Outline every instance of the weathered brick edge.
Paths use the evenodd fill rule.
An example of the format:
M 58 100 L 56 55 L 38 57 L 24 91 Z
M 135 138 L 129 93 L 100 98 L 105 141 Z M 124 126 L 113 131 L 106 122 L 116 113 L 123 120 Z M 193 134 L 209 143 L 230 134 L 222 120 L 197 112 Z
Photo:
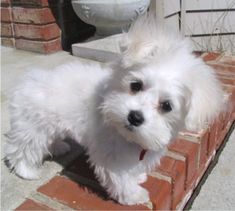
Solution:
M 1 44 L 5 46 L 13 47 L 24 50 L 47 54 L 61 50 L 61 31 L 49 7 L 48 0 L 1 0 Z
M 100 210 L 167 210 L 182 210 L 191 196 L 193 191 L 197 186 L 208 166 L 214 157 L 235 119 L 235 57 L 221 56 L 223 55 L 212 53 L 203 53 L 201 56 L 208 64 L 214 67 L 219 79 L 223 82 L 223 86 L 227 96 L 228 102 L 228 109 L 223 113 L 221 113 L 217 120 L 207 128 L 197 133 L 186 131 L 181 132 L 177 140 L 170 145 L 166 156 L 162 158 L 161 165 L 156 168 L 149 176 L 148 181 L 142 185 L 149 190 L 150 194 L 151 202 L 145 205 L 127 206 L 120 205 L 109 199 L 97 182 L 91 170 L 86 166 L 85 157 L 80 156 L 74 161 L 61 174 L 54 177 L 46 184 L 40 187 L 35 193 L 15 210 L 22 210 L 39 209 L 44 210 L 73 209 L 77 210 L 81 209 Z

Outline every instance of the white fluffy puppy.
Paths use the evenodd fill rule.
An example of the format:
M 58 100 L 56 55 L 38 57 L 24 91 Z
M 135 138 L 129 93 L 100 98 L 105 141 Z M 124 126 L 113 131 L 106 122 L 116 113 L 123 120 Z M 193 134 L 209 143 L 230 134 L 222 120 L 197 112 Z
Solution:
M 178 131 L 185 127 L 191 130 L 200 128 L 213 119 L 221 111 L 223 94 L 220 84 L 211 68 L 204 64 L 202 60 L 193 55 L 188 41 L 157 28 L 152 18 L 145 16 L 134 23 L 128 33 L 124 35 L 121 47 L 122 51 L 121 58 L 113 66 L 105 68 L 95 64 L 88 65 L 77 62 L 63 65 L 52 71 L 34 70 L 27 75 L 24 82 L 16 88 L 10 100 L 11 124 L 11 129 L 7 135 L 8 139 L 5 150 L 5 158 L 9 163 L 10 167 L 19 176 L 28 179 L 34 179 L 39 177 L 39 169 L 43 162 L 43 158 L 49 154 L 63 154 L 71 148 L 63 140 L 67 135 L 86 148 L 90 164 L 94 167 L 95 173 L 100 183 L 107 191 L 111 197 L 120 203 L 129 205 L 144 203 L 150 199 L 147 191 L 139 185 L 146 180 L 146 174 L 159 163 L 161 157 L 164 153 L 165 146 L 177 135 Z

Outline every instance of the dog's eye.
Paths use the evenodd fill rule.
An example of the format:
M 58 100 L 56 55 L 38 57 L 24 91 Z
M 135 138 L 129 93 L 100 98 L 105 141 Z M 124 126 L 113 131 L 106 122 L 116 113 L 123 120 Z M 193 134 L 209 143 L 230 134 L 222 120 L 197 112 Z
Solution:
M 139 80 L 137 81 L 135 81 L 131 82 L 130 87 L 131 91 L 135 93 L 135 92 L 139 92 L 139 91 L 143 90 L 143 82 Z
M 170 112 L 172 110 L 172 106 L 170 101 L 168 100 L 164 101 L 160 103 L 160 108 L 162 112 Z

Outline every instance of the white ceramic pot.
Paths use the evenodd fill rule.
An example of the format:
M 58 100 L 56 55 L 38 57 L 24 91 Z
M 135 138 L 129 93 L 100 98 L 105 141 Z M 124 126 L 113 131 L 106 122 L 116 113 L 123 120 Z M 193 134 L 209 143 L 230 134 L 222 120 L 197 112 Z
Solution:
M 96 33 L 99 35 L 109 35 L 119 33 L 128 28 L 131 22 L 137 18 L 141 14 L 145 13 L 149 6 L 151 0 L 72 0 L 72 5 L 75 12 L 83 21 L 87 23 L 95 26 L 97 31 Z

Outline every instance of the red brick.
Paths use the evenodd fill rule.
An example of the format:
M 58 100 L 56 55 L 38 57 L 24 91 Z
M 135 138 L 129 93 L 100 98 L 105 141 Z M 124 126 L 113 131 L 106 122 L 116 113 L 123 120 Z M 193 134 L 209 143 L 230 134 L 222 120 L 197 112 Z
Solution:
M 227 133 L 229 131 L 225 129 L 225 130 L 219 132 L 216 145 L 216 150 L 220 147 L 225 138 L 225 137 Z
M 219 120 L 218 117 L 210 127 L 209 130 L 208 149 L 207 147 L 208 155 L 212 155 L 215 150 L 216 150 L 216 146 L 218 137 L 218 129 L 220 125 L 219 124 Z
M 31 39 L 50 40 L 54 38 L 60 37 L 60 29 L 56 23 L 51 23 L 53 24 L 41 25 L 22 24 L 14 24 L 14 27 L 16 39 L 17 38 Z
M 228 96 L 228 101 L 226 105 L 226 107 L 223 112 L 221 112 L 219 116 L 217 118 L 214 123 L 210 128 L 209 142 L 208 145 L 208 152 L 213 152 L 214 150 L 219 148 L 227 133 L 231 125 L 234 120 L 235 106 L 235 87 L 228 85 L 224 85 L 223 87 L 226 92 L 227 92 Z
M 232 122 L 230 119 L 231 112 L 230 111 L 226 111 L 226 112 L 221 113 L 215 121 L 213 125 L 211 126 L 210 131 L 208 148 L 208 152 L 212 153 L 215 149 L 218 149 L 225 137 L 230 127 Z
M 12 0 L 13 7 L 14 6 L 24 6 L 33 7 L 48 6 L 48 0 Z
M 235 67 L 227 65 L 225 65 L 217 63 L 218 64 L 209 64 L 209 66 L 211 66 L 219 76 L 231 77 L 231 78 L 235 79 Z
M 55 22 L 55 19 L 50 9 L 48 8 L 30 8 L 14 7 L 13 10 L 13 18 L 14 22 L 19 23 L 39 24 L 44 24 L 51 23 Z
M 210 52 L 205 54 L 202 56 L 202 59 L 207 62 L 209 61 L 213 61 L 217 59 L 221 54 L 220 53 Z
M 12 9 L 9 7 L 1 7 L 1 22 L 11 22 L 12 20 Z
M 209 132 L 209 128 L 207 128 L 195 133 L 197 132 L 186 131 L 179 133 L 182 135 L 183 139 L 194 142 L 199 144 L 198 164 L 201 165 L 207 160 L 208 152 L 208 146 Z
M 224 56 L 220 58 L 218 62 L 221 63 L 228 65 L 230 65 L 235 66 L 235 57 L 233 56 Z
M 23 210 L 21 211 L 28 210 L 30 211 L 35 210 L 54 210 L 45 205 L 34 201 L 29 199 L 28 199 L 18 207 L 14 210 L 18 211 Z
M 1 0 L 1 2 L 0 0 L 1 4 L 10 4 L 11 0 Z
M 224 84 L 235 86 L 235 78 L 234 78 L 231 76 L 226 76 L 228 77 L 219 75 L 219 77 L 218 77 L 220 81 Z
M 103 195 L 98 196 L 97 193 L 98 190 L 94 191 L 71 180 L 67 178 L 59 176 L 56 176 L 50 181 L 46 184 L 38 189 L 39 192 L 59 201 L 64 204 L 72 208 L 76 209 L 80 209 L 85 210 L 83 209 L 94 210 L 147 210 L 148 208 L 142 205 L 131 206 L 127 206 L 121 205 L 117 203 L 110 199 L 105 199 Z
M 235 87 L 230 86 L 230 87 L 227 88 L 230 90 L 227 90 L 231 93 L 229 101 L 231 104 L 231 108 L 232 112 L 234 112 L 235 114 Z
M 185 157 L 186 161 L 186 186 L 190 183 L 198 168 L 199 152 L 199 144 L 184 140 L 185 139 L 177 139 L 169 145 L 168 148 L 171 151 L 182 154 Z
M 208 129 L 202 133 L 201 135 L 200 142 L 199 159 L 199 163 L 200 167 L 202 164 L 203 166 L 206 161 L 207 161 L 208 153 L 208 149 L 209 133 L 209 129 Z
M 1 37 L 1 45 L 10 47 L 14 47 L 15 45 L 15 39 L 13 38 L 9 38 Z
M 231 113 L 234 114 L 230 116 L 230 121 L 234 121 L 235 119 L 235 87 L 234 87 L 230 97 L 230 102 L 229 100 L 231 107 Z
M 222 116 L 221 121 L 222 119 L 221 123 L 222 121 L 221 128 L 218 130 L 224 131 L 222 130 L 226 129 L 227 126 L 230 120 L 231 111 L 228 107 L 228 110 L 224 112 L 221 113 Z
M 42 53 L 46 54 L 49 53 L 55 52 L 61 50 L 61 41 L 59 37 L 58 39 L 56 39 L 48 41 L 36 41 L 21 39 L 16 39 L 16 44 L 15 42 L 16 48 L 20 49 L 25 50 Z
M 234 120 L 234 116 L 233 115 L 235 112 L 235 86 L 227 85 L 223 85 L 223 88 L 224 90 L 227 94 L 228 95 L 227 106 L 225 110 L 227 112 L 226 117 L 226 121 L 232 121 Z
M 224 130 L 225 128 L 226 130 L 226 127 L 229 122 L 229 117 L 231 112 L 230 112 L 229 108 L 227 108 L 228 110 L 221 113 L 220 116 L 221 116 L 220 119 L 220 126 L 219 130 L 218 128 L 219 132 Z
M 10 0 L 1 0 L 1 6 L 8 7 L 6 6 L 10 6 L 11 2 Z
M 171 205 L 172 197 L 171 198 L 172 187 L 170 183 L 166 181 L 150 176 L 148 176 L 148 178 L 147 182 L 144 183 L 143 186 L 145 188 L 149 191 L 150 195 L 150 200 L 152 201 L 153 205 L 153 210 L 169 210 L 171 209 Z
M 171 209 L 175 210 L 177 208 L 176 207 L 181 200 L 181 199 L 184 194 L 186 186 L 185 182 L 186 180 L 186 163 L 183 161 L 173 159 L 169 157 L 166 156 L 161 159 L 161 163 L 159 167 L 158 166 L 157 171 L 164 175 L 171 177 L 173 189 L 172 190 L 172 205 Z
M 216 138 L 216 149 L 218 149 L 222 143 L 232 124 L 234 120 L 234 115 L 233 111 L 235 103 L 234 103 L 230 106 L 234 106 L 232 107 L 228 107 L 228 110 L 225 112 L 220 114 L 218 121 L 216 131 L 217 129 Z
M 12 37 L 13 35 L 13 27 L 11 23 L 1 23 L 1 36 L 6 37 Z

